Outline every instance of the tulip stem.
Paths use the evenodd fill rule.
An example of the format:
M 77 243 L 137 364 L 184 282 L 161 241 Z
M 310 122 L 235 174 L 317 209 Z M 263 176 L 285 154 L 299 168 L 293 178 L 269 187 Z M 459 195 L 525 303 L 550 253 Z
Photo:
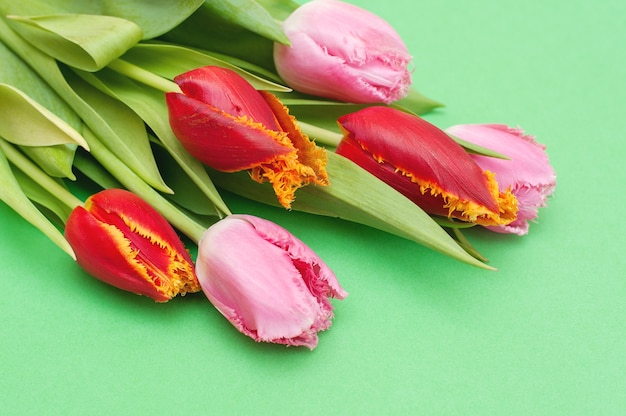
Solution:
M 95 134 L 88 129 L 85 129 L 84 136 L 87 140 L 91 149 L 91 153 L 102 165 L 106 170 L 113 174 L 122 185 L 139 196 L 152 206 L 176 228 L 191 239 L 197 244 L 206 228 L 186 215 L 140 178 L 127 166 L 116 157 L 99 139 Z
M 165 78 L 155 74 L 136 65 L 130 63 L 121 59 L 115 59 L 106 66 L 110 69 L 127 76 L 132 79 L 159 90 L 165 92 L 181 92 L 177 84 Z
M 298 120 L 298 124 L 304 133 L 311 137 L 315 139 L 315 141 L 321 143 L 326 146 L 333 147 L 337 147 L 343 136 L 330 130 L 326 129 L 307 123 Z
M 10 162 L 34 181 L 68 207 L 72 209 L 83 204 L 83 202 L 75 196 L 67 189 L 48 175 L 43 170 L 5 140 L 0 139 L 0 150 L 2 150 Z

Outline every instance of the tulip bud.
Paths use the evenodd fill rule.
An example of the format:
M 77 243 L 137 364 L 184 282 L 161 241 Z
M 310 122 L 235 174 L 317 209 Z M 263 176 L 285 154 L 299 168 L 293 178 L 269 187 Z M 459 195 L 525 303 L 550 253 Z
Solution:
M 170 224 L 150 205 L 131 192 L 119 189 L 108 189 L 90 196 L 83 206 L 78 206 L 71 213 L 65 227 L 65 236 L 75 252 L 78 264 L 90 274 L 98 279 L 123 290 L 150 297 L 158 302 L 166 302 L 178 294 L 184 295 L 189 292 L 199 292 L 200 286 L 195 275 L 193 263 L 182 242 Z
M 374 106 L 340 117 L 338 121 L 344 133 L 344 137 L 335 152 L 348 158 L 404 195 L 430 214 L 446 216 L 482 225 L 498 225 L 511 223 L 516 218 L 517 204 L 515 196 L 508 190 L 500 192 L 493 174 L 480 168 L 463 148 L 444 132 L 419 117 L 388 107 Z
M 175 80 L 183 93 L 166 93 L 170 124 L 174 133 L 189 153 L 205 164 L 219 171 L 230 172 L 249 170 L 252 178 L 258 182 L 270 181 L 280 203 L 288 209 L 295 198 L 295 190 L 310 183 L 328 185 L 328 177 L 325 169 L 327 157 L 324 149 L 317 146 L 301 131 L 287 109 L 273 94 L 255 89 L 243 78 L 232 70 L 218 67 L 202 67 L 177 76 Z
M 314 0 L 299 6 L 283 23 L 283 29 L 290 41 L 290 46 L 276 43 L 274 47 L 274 61 L 278 73 L 287 85 L 300 92 L 354 103 L 390 103 L 407 96 L 412 79 L 407 66 L 412 58 L 398 33 L 382 18 L 354 5 L 334 0 Z
M 467 141 L 493 150 L 511 158 L 507 160 L 475 155 L 470 155 L 481 168 L 495 173 L 501 190 L 509 188 L 518 199 L 519 211 L 516 220 L 507 225 L 488 227 L 492 231 L 524 235 L 528 233 L 529 222 L 537 218 L 539 207 L 546 207 L 548 197 L 553 193 L 556 186 L 556 176 L 545 151 L 545 146 L 536 142 L 532 136 L 526 135 L 521 129 L 495 124 L 477 124 L 475 125 L 456 125 L 445 130 L 450 134 Z
M 334 274 L 310 248 L 283 228 L 269 221 L 249 215 L 231 215 L 209 227 L 200 240 L 197 264 L 197 273 L 203 291 L 212 304 L 241 332 L 257 341 L 315 348 L 318 342 L 317 332 L 330 328 L 333 312 L 329 297 L 343 299 L 347 294 L 340 286 Z

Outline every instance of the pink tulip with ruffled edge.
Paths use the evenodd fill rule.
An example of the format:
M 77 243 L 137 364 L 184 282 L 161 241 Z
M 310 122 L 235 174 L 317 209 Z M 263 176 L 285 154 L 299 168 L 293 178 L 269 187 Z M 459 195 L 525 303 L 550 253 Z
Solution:
M 283 29 L 290 41 L 290 46 L 274 44 L 274 60 L 278 73 L 287 85 L 300 92 L 353 103 L 391 103 L 408 95 L 411 79 L 407 66 L 412 58 L 398 33 L 383 18 L 354 5 L 334 0 L 313 0 L 299 7 L 283 22 Z
M 200 240 L 196 271 L 202 290 L 211 302 L 238 330 L 256 341 L 307 347 L 314 350 L 318 343 L 318 332 L 330 328 L 333 308 L 329 298 L 343 299 L 347 294 L 339 284 L 334 274 L 310 248 L 283 228 L 274 223 L 254 216 L 237 214 L 227 217 L 208 228 Z
M 538 215 L 538 209 L 547 205 L 547 200 L 554 192 L 556 185 L 556 175 L 549 161 L 545 146 L 535 141 L 534 136 L 526 135 L 521 129 L 499 124 L 470 124 L 453 126 L 445 130 L 451 135 L 498 152 L 510 158 L 510 160 L 501 159 L 477 155 L 470 155 L 483 170 L 487 170 L 496 174 L 496 179 L 501 190 L 510 188 L 513 194 L 517 197 L 519 209 L 517 219 L 508 225 L 491 227 L 486 227 L 493 231 L 523 235 L 528 233 L 530 222 L 536 219 Z

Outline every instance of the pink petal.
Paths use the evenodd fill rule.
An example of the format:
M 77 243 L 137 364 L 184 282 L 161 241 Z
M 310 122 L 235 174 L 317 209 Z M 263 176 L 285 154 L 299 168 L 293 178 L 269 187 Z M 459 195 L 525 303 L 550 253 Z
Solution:
M 355 103 L 392 102 L 404 97 L 408 92 L 411 80 L 407 65 L 412 59 L 403 41 L 394 29 L 382 18 L 351 4 L 333 0 L 319 0 L 309 2 L 301 6 L 284 21 L 283 28 L 291 43 L 291 47 L 275 44 L 274 59 L 279 73 L 286 83 L 295 89 L 302 92 Z
M 501 190 L 509 188 L 518 199 L 519 210 L 517 219 L 507 226 L 489 227 L 492 231 L 522 235 L 528 233 L 529 223 L 537 217 L 539 208 L 546 206 L 548 197 L 553 193 L 556 186 L 556 175 L 549 161 L 544 145 L 535 141 L 534 137 L 525 134 L 521 129 L 499 124 L 472 124 L 455 126 L 445 129 L 449 134 L 490 149 L 507 156 L 511 160 L 506 160 L 476 155 L 471 156 L 483 170 L 488 170 L 496 174 L 496 178 Z
M 333 315 L 332 306 L 326 296 L 343 298 L 346 294 L 339 285 L 334 275 L 309 248 L 281 227 L 271 222 L 247 215 L 233 215 L 215 224 L 206 231 L 199 244 L 199 252 L 196 270 L 203 291 L 216 308 L 240 331 L 256 340 L 291 345 L 302 345 L 314 349 L 318 341 L 317 332 L 328 328 Z

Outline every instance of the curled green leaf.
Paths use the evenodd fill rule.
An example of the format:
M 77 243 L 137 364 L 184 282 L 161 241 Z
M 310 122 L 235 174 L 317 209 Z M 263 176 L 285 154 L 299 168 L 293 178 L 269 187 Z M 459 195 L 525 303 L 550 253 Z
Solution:
M 88 71 L 97 71 L 121 55 L 142 39 L 143 35 L 140 27 L 132 21 L 113 16 L 78 14 L 61 14 L 44 16 L 8 16 L 8 23 L 14 30 L 36 47 L 52 57 L 73 67 Z
M 76 179 L 72 169 L 76 150 L 76 145 L 55 145 L 53 146 L 22 146 L 21 149 L 26 154 L 34 161 L 49 175 L 53 177 L 66 178 L 72 180 Z
M 159 36 L 171 30 L 185 20 L 197 9 L 201 6 L 204 0 L 188 0 L 182 1 L 160 0 L 92 0 L 88 1 L 80 0 L 30 0 L 26 1 L 0 0 L 0 14 L 5 15 L 19 15 L 24 16 L 35 15 L 84 14 L 114 16 L 132 21 L 141 28 L 144 39 L 151 39 Z
M 88 150 L 87 142 L 78 132 L 63 120 L 18 89 L 9 84 L 0 84 L 0 136 L 13 143 L 28 146 L 45 146 L 61 144 L 76 144 Z
M 65 121 L 77 131 L 80 131 L 82 124 L 81 119 L 59 95 L 22 59 L 18 56 L 2 42 L 0 42 L 0 78 L 0 82 L 11 86 L 19 90 L 35 101 L 40 104 Z

